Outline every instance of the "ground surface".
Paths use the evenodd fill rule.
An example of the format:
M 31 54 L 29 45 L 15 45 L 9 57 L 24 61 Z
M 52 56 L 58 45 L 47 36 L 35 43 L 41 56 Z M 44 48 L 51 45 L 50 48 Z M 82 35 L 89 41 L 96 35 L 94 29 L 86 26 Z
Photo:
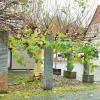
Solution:
M 10 100 L 100 100 L 100 90 L 95 91 L 97 90 L 92 90 L 94 91 L 90 91 L 86 92 L 87 91 L 83 92 L 71 93 L 60 94 L 62 95 L 58 94 L 52 95 L 42 95 L 32 96 L 28 98 L 27 96 L 26 99 L 21 97 L 17 98 L 14 98 L 14 97 Z
M 23 72 L 17 71 L 11 71 L 10 70 L 8 79 L 9 83 L 9 92 L 23 91 L 21 92 L 30 91 L 28 92 L 33 91 L 39 91 L 43 90 L 43 83 L 42 79 L 41 81 L 30 81 L 31 79 L 30 80 L 31 74 L 33 72 L 27 71 L 21 71 Z M 54 75 L 53 80 L 54 89 L 64 89 L 68 87 L 83 88 L 87 88 L 92 86 L 94 89 L 95 87 L 100 85 L 100 82 L 97 82 L 93 84 L 87 84 L 83 83 L 80 81 L 73 79 L 69 79 L 61 77 L 63 76 L 58 76 Z
M 100 100 L 100 82 L 98 82 L 91 84 L 87 84 L 83 83 L 80 81 L 72 79 L 71 80 L 69 79 L 64 78 L 61 76 L 56 76 L 54 75 L 53 79 L 54 87 L 52 91 L 44 91 L 43 88 L 43 81 L 33 81 L 29 82 L 31 75 L 32 72 L 28 71 L 21 71 L 23 72 L 17 71 L 9 71 L 8 77 L 9 87 L 9 91 L 8 91 L 9 93 L 5 95 L 4 94 L 0 94 L 0 100 Z
M 0 100 L 100 100 L 100 90 L 97 90 L 93 89 L 95 90 L 84 91 L 70 92 L 66 91 L 66 92 L 59 94 L 61 93 L 56 93 L 56 91 L 53 91 L 51 94 L 49 91 L 45 94 L 41 94 L 39 93 L 34 95 L 33 93 L 28 93 L 22 94 L 24 93 L 21 94 L 20 92 L 18 93 L 19 92 L 11 94 L 6 96 L 2 95 L 0 95 Z

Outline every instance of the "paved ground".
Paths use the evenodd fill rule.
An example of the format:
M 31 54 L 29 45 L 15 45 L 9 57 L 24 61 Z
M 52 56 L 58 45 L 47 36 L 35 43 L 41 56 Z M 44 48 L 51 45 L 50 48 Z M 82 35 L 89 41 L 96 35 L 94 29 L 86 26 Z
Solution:
M 90 92 L 86 92 L 76 93 L 72 94 L 74 93 L 70 93 L 62 95 L 51 95 L 49 96 L 50 95 L 43 96 L 39 96 L 41 97 L 37 96 L 33 97 L 33 99 L 31 100 L 100 100 L 100 91 L 92 91 Z
M 100 90 L 96 90 L 98 91 L 95 90 L 93 91 L 84 92 L 74 93 L 68 93 L 61 95 L 44 95 L 38 96 L 40 95 L 36 96 L 33 96 L 29 98 L 27 96 L 24 98 L 13 98 L 10 100 L 100 100 Z

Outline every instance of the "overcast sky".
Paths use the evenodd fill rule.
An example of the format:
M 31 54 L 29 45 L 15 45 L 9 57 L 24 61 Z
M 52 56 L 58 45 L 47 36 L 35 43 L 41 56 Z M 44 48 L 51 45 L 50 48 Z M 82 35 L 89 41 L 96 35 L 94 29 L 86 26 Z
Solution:
M 70 7 L 72 15 L 73 13 L 76 14 L 77 12 L 78 10 L 79 12 L 79 7 L 74 3 L 73 2 L 74 0 L 47 0 L 46 1 L 45 5 L 46 7 L 47 12 L 49 10 L 51 13 L 56 10 L 56 6 L 55 5 L 57 4 L 59 8 L 59 9 L 65 7 L 69 4 L 69 1 L 70 1 L 70 3 L 71 9 Z M 88 20 L 88 22 L 91 21 L 92 17 L 93 16 L 96 9 L 99 4 L 100 6 L 100 0 L 88 0 L 88 5 L 86 10 L 84 14 L 86 16 L 86 20 Z M 74 11 L 73 7 L 75 7 L 76 11 Z

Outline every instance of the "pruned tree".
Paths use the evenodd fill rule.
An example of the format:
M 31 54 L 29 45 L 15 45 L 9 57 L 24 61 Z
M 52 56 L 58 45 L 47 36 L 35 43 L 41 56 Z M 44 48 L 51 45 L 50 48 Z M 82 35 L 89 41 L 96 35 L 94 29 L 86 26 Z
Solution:
M 6 27 L 7 28 L 11 30 L 11 32 L 15 33 L 19 32 L 17 30 L 21 27 L 20 24 L 22 23 L 18 23 L 24 19 L 20 10 L 18 10 L 18 7 L 20 2 L 17 0 L 9 0 L 5 1 L 7 0 L 2 0 L 0 3 L 0 28 Z

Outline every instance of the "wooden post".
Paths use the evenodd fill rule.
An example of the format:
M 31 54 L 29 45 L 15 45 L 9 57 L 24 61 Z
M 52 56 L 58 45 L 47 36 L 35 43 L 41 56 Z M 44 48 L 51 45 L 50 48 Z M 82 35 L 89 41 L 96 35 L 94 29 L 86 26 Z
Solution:
M 52 90 L 53 86 L 53 49 L 51 48 L 45 48 L 44 53 L 44 90 Z M 49 35 L 46 36 L 46 37 L 48 41 L 52 41 L 52 37 Z
M 8 64 L 8 33 L 5 31 L 0 31 L 0 93 L 6 93 L 8 89 L 7 77 L 8 71 L 8 66 L 7 68 Z

